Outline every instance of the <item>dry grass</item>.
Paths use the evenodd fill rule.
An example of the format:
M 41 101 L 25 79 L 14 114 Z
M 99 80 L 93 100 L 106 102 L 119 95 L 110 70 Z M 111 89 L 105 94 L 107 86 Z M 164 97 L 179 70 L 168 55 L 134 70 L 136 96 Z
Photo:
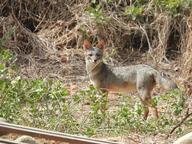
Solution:
M 154 5 L 152 0 L 145 8 L 145 12 L 137 20 L 132 20 L 124 15 L 124 10 L 130 3 L 126 1 L 115 1 L 109 4 L 104 1 L 100 2 L 100 8 L 98 13 L 88 8 L 93 7 L 97 8 L 94 4 L 87 1 L 61 1 L 57 0 L 53 1 L 20 1 L 10 2 L 5 0 L 0 3 L 1 11 L 0 30 L 2 30 L 1 37 L 12 29 L 11 39 L 6 40 L 3 46 L 13 50 L 18 56 L 18 62 L 25 67 L 28 66 L 28 72 L 23 73 L 30 73 L 34 70 L 36 71 L 32 77 L 41 73 L 47 72 L 56 73 L 50 69 L 63 72 L 57 73 L 62 77 L 68 75 L 86 75 L 85 71 L 79 67 L 84 67 L 83 54 L 81 47 L 82 40 L 88 36 L 94 43 L 96 38 L 104 38 L 109 49 L 109 55 L 113 56 L 113 59 L 107 56 L 107 61 L 112 64 L 120 64 L 125 65 L 128 63 L 139 63 L 144 61 L 160 69 L 177 69 L 169 73 L 175 73 L 179 68 L 182 75 L 189 75 L 189 78 L 181 78 L 180 82 L 187 81 L 191 83 L 190 73 L 191 61 L 191 17 L 190 12 L 183 13 L 175 18 L 166 12 L 164 13 L 156 9 L 152 11 Z M 98 14 L 98 17 L 95 17 L 94 13 Z M 45 69 L 44 72 L 39 72 L 43 69 Z M 175 65 L 173 60 L 177 60 Z M 149 13 L 151 12 L 155 13 L 152 15 Z M 76 59 L 72 57 L 76 55 Z M 78 63 L 74 62 L 78 59 Z M 57 67 L 53 66 L 57 63 Z M 63 68 L 65 64 L 66 68 Z

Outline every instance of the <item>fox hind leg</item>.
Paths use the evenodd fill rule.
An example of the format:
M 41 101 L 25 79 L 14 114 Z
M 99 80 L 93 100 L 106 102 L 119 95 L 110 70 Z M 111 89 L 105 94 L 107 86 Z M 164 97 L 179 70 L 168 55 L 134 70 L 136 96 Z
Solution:
M 154 112 L 157 119 L 159 118 L 159 113 L 157 107 L 155 106 L 156 107 L 152 107 L 154 108 Z
M 146 120 L 148 116 L 149 112 L 149 107 L 151 107 L 154 111 L 155 115 L 158 120 L 159 116 L 159 113 L 157 107 L 152 105 L 151 92 L 151 90 L 145 89 L 143 90 L 139 90 L 141 102 L 142 102 L 144 111 L 144 119 Z
M 137 80 L 137 90 L 140 96 L 140 99 L 142 103 L 144 111 L 144 119 L 146 120 L 148 116 L 149 112 L 149 107 L 151 107 L 155 109 L 155 114 L 157 118 L 159 117 L 157 108 L 154 106 L 152 106 L 152 104 L 151 93 L 155 85 L 155 81 L 154 80 L 153 75 L 145 75 L 141 76 L 140 74 L 140 76 Z
M 148 91 L 146 90 L 140 90 L 139 92 L 141 96 L 140 97 L 143 107 L 144 111 L 144 116 L 143 117 L 145 121 L 148 117 L 149 111 L 150 102 L 151 100 L 151 96 L 150 96 Z

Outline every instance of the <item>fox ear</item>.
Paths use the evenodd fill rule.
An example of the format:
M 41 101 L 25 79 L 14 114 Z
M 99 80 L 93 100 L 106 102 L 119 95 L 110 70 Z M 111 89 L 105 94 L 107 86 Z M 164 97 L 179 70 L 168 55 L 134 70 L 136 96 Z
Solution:
M 98 48 L 103 50 L 104 48 L 105 43 L 104 40 L 99 40 L 97 45 L 95 46 Z
M 91 44 L 88 40 L 84 40 L 83 44 L 83 48 L 86 49 L 87 49 L 91 48 Z

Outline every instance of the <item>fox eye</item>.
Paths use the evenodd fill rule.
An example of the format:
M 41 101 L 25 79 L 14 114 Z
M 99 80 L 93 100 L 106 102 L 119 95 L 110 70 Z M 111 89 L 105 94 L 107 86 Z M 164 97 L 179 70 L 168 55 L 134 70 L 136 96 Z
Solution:
M 87 54 L 90 56 L 92 56 L 92 54 Z
M 96 54 L 97 57 L 101 56 L 99 55 L 101 54 Z

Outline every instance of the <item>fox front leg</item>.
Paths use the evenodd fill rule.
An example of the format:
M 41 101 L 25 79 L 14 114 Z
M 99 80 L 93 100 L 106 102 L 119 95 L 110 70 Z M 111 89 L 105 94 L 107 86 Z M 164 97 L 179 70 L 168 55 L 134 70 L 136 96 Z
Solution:
M 107 109 L 108 95 L 108 91 L 105 89 L 100 89 L 100 93 L 102 96 L 101 108 L 101 112 L 105 117 Z

